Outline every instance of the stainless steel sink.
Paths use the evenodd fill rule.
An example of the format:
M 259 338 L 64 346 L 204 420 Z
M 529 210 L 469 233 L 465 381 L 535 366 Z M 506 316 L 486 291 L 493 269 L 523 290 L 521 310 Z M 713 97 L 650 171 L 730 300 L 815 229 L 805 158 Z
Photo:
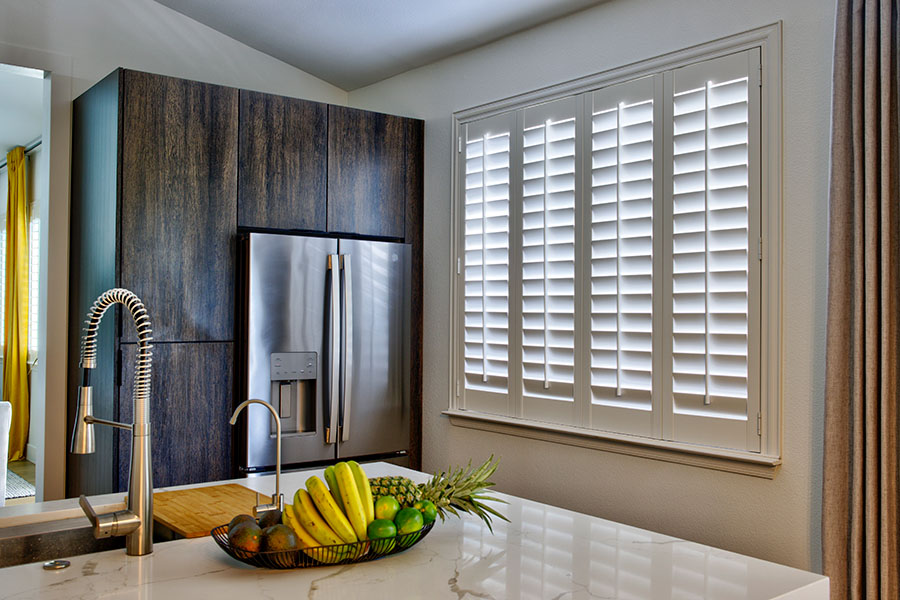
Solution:
M 125 538 L 120 536 L 98 539 L 94 537 L 92 525 L 85 516 L 65 519 L 0 528 L 0 568 L 35 562 L 40 562 L 115 549 L 125 548 Z M 155 523 L 153 539 L 154 543 L 168 541 L 179 537 L 167 528 Z

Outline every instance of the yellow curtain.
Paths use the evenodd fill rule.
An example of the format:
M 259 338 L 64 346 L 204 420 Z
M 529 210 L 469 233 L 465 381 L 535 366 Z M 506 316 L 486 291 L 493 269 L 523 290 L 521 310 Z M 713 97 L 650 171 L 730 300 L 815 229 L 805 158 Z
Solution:
M 3 359 L 3 378 L 2 399 L 12 404 L 12 420 L 9 439 L 9 460 L 18 460 L 24 458 L 29 427 L 29 389 L 27 376 L 28 334 L 28 242 L 26 173 L 24 147 L 17 147 L 7 154 L 9 188 L 6 223 L 6 271 L 4 312 L 5 320 Z

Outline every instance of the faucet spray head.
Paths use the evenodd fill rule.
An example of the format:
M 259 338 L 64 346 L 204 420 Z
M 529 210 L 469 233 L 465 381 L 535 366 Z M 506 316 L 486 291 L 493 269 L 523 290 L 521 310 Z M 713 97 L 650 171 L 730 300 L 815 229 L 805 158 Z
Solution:
M 92 408 L 92 386 L 79 386 L 78 391 L 78 404 L 76 412 L 76 417 L 71 441 L 70 452 L 74 454 L 92 454 L 95 450 L 94 426 L 92 422 L 85 420 L 93 417 Z

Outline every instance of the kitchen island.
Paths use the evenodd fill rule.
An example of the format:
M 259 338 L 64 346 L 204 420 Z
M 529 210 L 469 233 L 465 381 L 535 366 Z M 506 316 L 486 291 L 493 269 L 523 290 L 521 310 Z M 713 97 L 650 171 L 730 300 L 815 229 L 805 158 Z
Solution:
M 769 599 L 828 600 L 828 581 L 826 577 L 523 499 L 497 493 L 509 503 L 501 508 L 511 523 L 494 521 L 493 533 L 478 519 L 468 515 L 439 522 L 426 538 L 406 552 L 368 563 L 281 571 L 255 569 L 228 557 L 210 537 L 178 540 L 156 544 L 152 555 L 130 558 L 122 549 L 73 557 L 69 569 L 48 572 L 38 563 L 0 569 L 0 600 L 106 598 L 147 600 L 281 598 L 377 599 L 386 598 L 535 598 L 728 599 L 757 600 Z M 24 507 L 17 506 L 0 509 L 0 527 L 77 514 L 77 500 L 67 500 Z M 428 479 L 425 474 L 384 463 L 364 465 L 369 476 L 404 475 L 420 482 Z M 281 488 L 288 496 L 312 474 L 322 475 L 321 469 L 282 474 Z M 274 488 L 274 475 L 232 481 L 269 495 Z M 110 506 L 114 498 L 100 497 L 95 504 Z

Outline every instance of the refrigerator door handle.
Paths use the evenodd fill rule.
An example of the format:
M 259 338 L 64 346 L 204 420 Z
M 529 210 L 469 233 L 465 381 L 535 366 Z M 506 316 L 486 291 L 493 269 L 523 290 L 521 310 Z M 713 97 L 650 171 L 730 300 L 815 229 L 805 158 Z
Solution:
M 337 442 L 338 434 L 338 414 L 340 391 L 340 339 L 338 331 L 340 324 L 340 306 L 341 302 L 339 273 L 340 267 L 340 255 L 328 255 L 328 268 L 330 272 L 330 304 L 328 311 L 329 331 L 330 335 L 327 367 L 330 371 L 329 381 L 328 402 L 329 410 L 325 433 L 325 444 L 333 444 Z
M 352 345 L 353 337 L 353 298 L 351 282 L 351 255 L 341 255 L 341 269 L 344 294 L 342 306 L 343 313 L 342 330 L 342 339 L 343 355 L 341 363 L 341 380 L 342 384 L 341 403 L 341 420 L 340 433 L 341 441 L 346 443 L 350 438 L 350 416 L 352 400 L 352 383 L 353 353 Z

